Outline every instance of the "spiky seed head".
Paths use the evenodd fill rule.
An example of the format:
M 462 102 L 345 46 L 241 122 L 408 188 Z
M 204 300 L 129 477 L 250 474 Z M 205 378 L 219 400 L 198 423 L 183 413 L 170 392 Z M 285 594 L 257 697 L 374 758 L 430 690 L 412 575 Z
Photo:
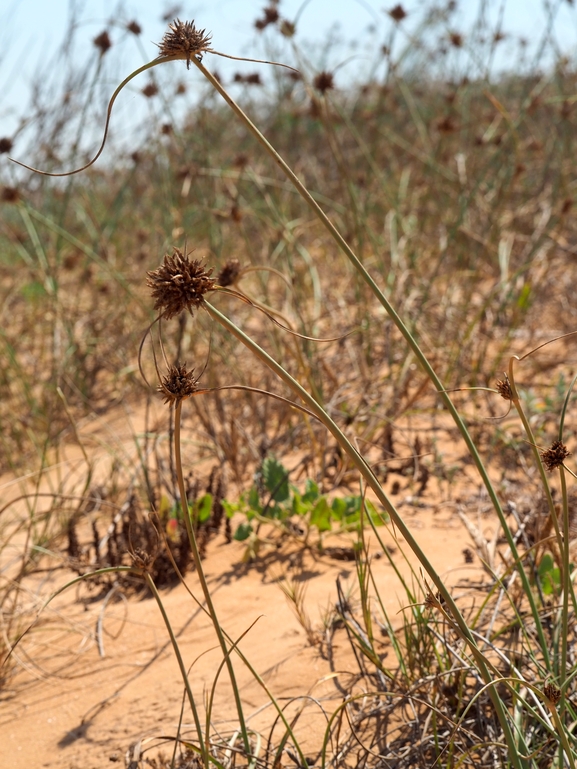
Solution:
M 555 706 L 558 704 L 561 698 L 561 691 L 556 685 L 551 682 L 545 684 L 543 691 L 548 700 Z
M 313 81 L 314 86 L 319 92 L 324 94 L 326 91 L 334 88 L 334 77 L 332 73 L 325 71 L 323 71 L 316 75 Z
M 240 274 L 241 266 L 238 259 L 230 259 L 223 267 L 220 272 L 217 279 L 217 284 L 222 287 L 226 287 L 234 284 Z
M 556 440 L 551 444 L 550 448 L 541 452 L 541 458 L 547 470 L 551 472 L 556 468 L 562 466 L 565 459 L 572 455 L 561 440 Z
M 108 32 L 105 30 L 93 39 L 93 43 L 100 51 L 100 56 L 102 56 L 112 47 L 112 43 Z
M 458 32 L 453 31 L 449 33 L 449 41 L 452 46 L 456 48 L 459 48 L 463 47 L 463 41 L 464 43 L 463 36 Z
M 153 82 L 149 82 L 142 90 L 142 94 L 147 98 L 151 98 L 155 96 L 159 92 L 158 86 Z
M 0 154 L 8 153 L 12 150 L 13 144 L 12 140 L 7 137 L 2 137 L 0 140 Z
M 176 57 L 185 59 L 189 69 L 192 57 L 198 56 L 210 51 L 211 34 L 206 34 L 206 30 L 197 30 L 193 22 L 183 22 L 177 18 L 169 26 L 169 31 L 166 32 L 161 42 L 158 46 L 160 51 L 159 57 Z
M 194 369 L 188 371 L 185 364 L 177 364 L 169 366 L 166 376 L 162 377 L 161 382 L 158 387 L 158 391 L 164 396 L 164 402 L 167 404 L 175 403 L 192 396 L 198 389 L 198 379 L 194 375 Z
M 147 284 L 151 289 L 151 295 L 155 301 L 154 308 L 158 310 L 163 318 L 168 320 L 176 316 L 184 310 L 189 310 L 192 314 L 193 308 L 197 309 L 204 303 L 204 294 L 214 289 L 217 280 L 211 277 L 212 269 L 207 270 L 200 260 L 191 260 L 177 248 L 173 248 L 173 255 L 165 254 L 163 262 L 156 270 L 147 272 Z
M 511 385 L 508 377 L 505 373 L 505 379 L 497 381 L 496 386 L 497 391 L 501 396 L 504 400 L 510 401 L 513 399 L 513 395 Z
M 397 23 L 405 19 L 407 15 L 407 13 L 401 4 L 398 4 L 392 8 L 388 11 L 388 15 Z

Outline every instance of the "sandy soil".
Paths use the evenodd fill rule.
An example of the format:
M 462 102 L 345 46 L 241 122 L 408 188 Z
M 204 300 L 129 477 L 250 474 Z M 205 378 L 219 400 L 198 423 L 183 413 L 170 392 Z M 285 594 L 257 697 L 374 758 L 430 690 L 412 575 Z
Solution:
M 24 639 L 17 651 L 19 669 L 0 705 L 1 769 L 96 769 L 117 761 L 122 767 L 128 747 L 141 739 L 147 748 L 160 742 L 159 737 L 176 734 L 184 690 L 177 665 L 157 604 L 152 598 L 132 599 L 89 600 L 89 591 L 83 586 L 60 595 L 44 613 L 42 622 Z M 316 646 L 311 645 L 277 582 L 285 576 L 306 583 L 305 607 L 314 628 L 321 632 L 323 618 L 337 599 L 336 578 L 352 589 L 355 583 L 355 563 L 286 551 L 268 552 L 260 563 L 242 564 L 243 544 L 217 539 L 211 543 L 205 565 L 221 624 L 232 637 L 238 637 L 255 622 L 240 646 L 275 695 L 282 700 L 313 692 L 330 712 L 340 698 L 334 677 L 323 678 L 355 668 L 347 654 L 345 635 L 334 640 L 339 656 L 335 671 Z M 191 680 L 195 696 L 200 704 L 211 686 L 221 659 L 209 621 L 181 585 L 161 595 L 187 665 L 192 665 Z M 453 586 L 478 576 L 478 568 L 465 565 L 462 550 L 470 542 L 456 514 L 411 509 L 411 525 L 434 564 Z M 239 660 L 234 661 L 251 727 L 267 733 L 275 717 L 263 691 Z M 385 556 L 373 561 L 373 568 L 388 610 L 393 618 L 403 602 L 397 579 Z M 234 727 L 234 705 L 224 672 L 218 683 L 213 715 L 213 728 L 228 732 Z M 311 705 L 306 719 L 307 735 L 302 735 L 305 747 L 313 751 L 324 720 L 318 707 Z M 32 593 L 46 594 L 70 577 L 61 570 L 28 586 Z M 195 595 L 201 595 L 193 573 L 186 580 Z M 190 714 L 185 707 L 185 731 L 192 735 Z M 385 534 L 386 543 L 395 546 L 390 531 Z

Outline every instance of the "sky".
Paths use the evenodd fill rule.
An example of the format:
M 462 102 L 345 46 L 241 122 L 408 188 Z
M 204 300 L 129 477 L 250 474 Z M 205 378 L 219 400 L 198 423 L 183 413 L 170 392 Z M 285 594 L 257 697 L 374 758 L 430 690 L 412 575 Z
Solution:
M 213 33 L 213 48 L 234 55 L 259 57 L 266 53 L 266 41 L 274 39 L 269 29 L 264 35 L 255 30 L 254 23 L 261 15 L 267 0 L 142 0 L 138 2 L 109 0 L 0 0 L 0 136 L 9 136 L 16 130 L 19 116 L 25 113 L 33 80 L 41 73 L 48 83 L 53 74 L 51 63 L 63 41 L 73 6 L 80 20 L 72 61 L 80 61 L 89 54 L 94 55 L 93 38 L 108 27 L 116 49 L 123 50 L 116 56 L 114 78 L 124 74 L 158 55 L 153 41 L 160 41 L 167 25 L 162 16 L 194 20 L 197 26 Z M 292 21 L 298 16 L 296 41 L 314 66 L 338 67 L 341 82 L 358 66 L 370 67 L 376 52 L 387 40 L 393 23 L 385 12 L 398 4 L 393 0 L 280 0 L 278 9 L 282 17 Z M 465 37 L 474 34 L 480 6 L 484 7 L 495 25 L 500 17 L 507 37 L 501 47 L 497 66 L 514 67 L 518 51 L 511 42 L 514 36 L 522 36 L 535 45 L 546 27 L 546 6 L 556 9 L 555 36 L 561 48 L 573 61 L 577 47 L 577 4 L 567 0 L 457 0 L 457 12 L 452 23 Z M 411 46 L 410 34 L 418 35 L 418 22 L 433 0 L 403 0 L 402 5 L 407 14 L 397 35 L 397 44 Z M 254 71 L 256 65 L 229 63 L 214 56 L 205 58 L 222 76 L 237 70 Z M 135 19 L 143 30 L 138 40 L 124 32 L 121 25 L 109 26 L 113 17 L 124 23 Z M 333 34 L 332 60 L 323 60 L 323 44 L 329 34 Z M 357 47 L 352 51 L 344 42 L 357 39 Z M 116 45 L 126 36 L 122 47 Z M 435 0 L 440 5 L 448 0 Z

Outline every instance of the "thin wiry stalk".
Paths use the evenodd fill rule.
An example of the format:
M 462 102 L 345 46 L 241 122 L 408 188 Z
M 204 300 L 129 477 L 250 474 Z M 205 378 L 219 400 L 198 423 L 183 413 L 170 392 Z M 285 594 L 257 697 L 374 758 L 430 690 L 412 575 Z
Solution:
M 145 580 L 155 599 L 159 608 L 172 644 L 173 650 L 177 660 L 195 723 L 202 758 L 205 769 L 209 769 L 210 759 L 208 746 L 203 738 L 201 722 L 191 688 L 188 674 L 175 636 L 161 598 L 150 574 L 145 572 Z M 205 738 L 208 740 L 208 733 Z
M 481 675 L 486 682 L 492 681 L 487 662 L 478 648 L 465 620 L 462 616 L 451 595 L 436 571 L 389 499 L 368 464 L 329 416 L 295 379 L 249 337 L 207 301 L 205 305 L 210 316 L 226 328 L 284 381 L 307 405 L 323 423 L 332 434 L 360 472 L 396 525 L 412 550 L 417 556 L 445 600 L 460 632 L 469 646 L 477 664 Z M 523 764 L 516 748 L 504 704 L 495 690 L 491 687 L 490 694 L 508 745 L 512 761 L 517 769 L 522 769 Z
M 222 652 L 225 657 L 239 719 L 239 724 L 247 759 L 250 760 L 251 752 L 250 742 L 244 716 L 242 704 L 234 670 L 228 647 L 216 613 L 204 572 L 197 543 L 190 516 L 187 497 L 185 489 L 182 464 L 180 435 L 181 429 L 182 400 L 177 400 L 174 411 L 174 435 L 175 467 L 177 475 L 178 486 L 181 499 L 181 508 L 189 539 L 193 559 L 208 611 L 212 621 Z

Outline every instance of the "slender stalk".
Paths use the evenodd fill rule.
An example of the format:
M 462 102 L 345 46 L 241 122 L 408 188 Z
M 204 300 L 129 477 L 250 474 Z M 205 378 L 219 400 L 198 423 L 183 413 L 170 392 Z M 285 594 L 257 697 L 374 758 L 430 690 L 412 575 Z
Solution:
M 177 400 L 174 411 L 174 446 L 176 473 L 181 501 L 182 512 L 188 535 L 193 559 L 208 611 L 210 616 L 225 659 L 233 691 L 245 753 L 248 760 L 251 754 L 250 742 L 246 725 L 239 691 L 228 647 L 216 613 L 204 572 L 196 539 L 190 516 L 183 475 L 181 451 L 181 422 L 182 400 Z
M 254 341 L 212 305 L 205 301 L 204 306 L 211 317 L 222 325 L 258 357 L 266 365 L 277 374 L 294 393 L 304 401 L 307 406 L 333 435 L 377 497 L 425 569 L 443 597 L 451 613 L 462 636 L 466 641 L 474 657 L 482 677 L 488 684 L 492 679 L 488 665 L 450 593 L 381 486 L 369 465 L 336 424 L 303 387 Z M 504 704 L 491 686 L 489 692 L 500 721 L 509 748 L 511 759 L 517 769 L 521 769 L 523 764 L 517 750 Z
M 178 663 L 185 688 L 195 723 L 204 767 L 208 769 L 210 764 L 208 744 L 206 744 L 203 738 L 201 722 L 190 685 L 188 674 L 180 651 L 176 637 L 172 629 L 171 624 L 155 584 L 150 574 L 145 572 L 144 576 L 148 586 L 152 593 L 158 605 L 171 641 L 176 658 Z M 208 743 L 208 732 L 206 736 Z

